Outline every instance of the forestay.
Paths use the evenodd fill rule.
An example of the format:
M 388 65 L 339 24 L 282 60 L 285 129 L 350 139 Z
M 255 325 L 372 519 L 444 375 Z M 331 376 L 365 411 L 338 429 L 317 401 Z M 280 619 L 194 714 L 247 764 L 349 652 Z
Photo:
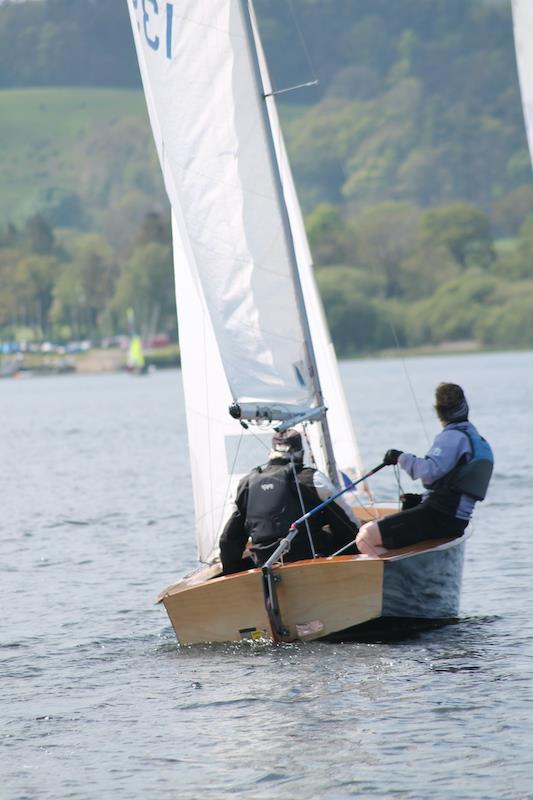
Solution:
M 287 416 L 316 406 L 302 322 L 298 312 L 291 257 L 291 243 L 284 224 L 264 119 L 263 98 L 255 82 L 252 55 L 240 4 L 237 0 L 182 0 L 178 3 L 129 0 L 129 9 L 150 118 L 172 209 L 175 271 L 182 365 L 200 560 L 210 561 L 216 552 L 217 539 L 231 505 L 231 490 L 242 473 L 266 459 L 267 434 L 262 445 L 227 414 L 231 401 L 284 409 Z M 306 304 L 312 313 L 313 340 L 320 372 L 326 387 L 342 466 L 358 468 L 358 457 L 335 360 L 311 270 L 311 261 L 302 221 L 275 112 L 270 109 L 271 121 L 277 126 L 275 138 Z

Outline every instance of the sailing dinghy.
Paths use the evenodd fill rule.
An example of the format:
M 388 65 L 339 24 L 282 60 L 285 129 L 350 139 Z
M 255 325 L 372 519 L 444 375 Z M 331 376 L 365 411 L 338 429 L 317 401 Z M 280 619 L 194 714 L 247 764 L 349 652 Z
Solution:
M 364 475 L 332 344 L 314 279 L 311 258 L 251 0 L 185 0 L 166 2 L 127 0 L 150 120 L 172 210 L 173 246 L 181 354 L 199 559 L 205 566 L 160 594 L 179 641 L 184 644 L 262 638 L 287 641 L 357 633 L 357 626 L 379 618 L 448 619 L 457 616 L 464 549 L 464 540 L 435 540 L 373 558 L 343 555 L 285 564 L 281 561 L 228 576 L 221 576 L 217 543 L 230 512 L 238 479 L 264 461 L 273 431 L 294 427 L 304 432 L 314 464 L 337 485 Z M 358 517 L 373 516 L 388 510 L 372 508 Z
M 142 341 L 140 335 L 132 335 L 126 361 L 128 371 L 135 374 L 145 374 L 147 370 L 144 355 Z

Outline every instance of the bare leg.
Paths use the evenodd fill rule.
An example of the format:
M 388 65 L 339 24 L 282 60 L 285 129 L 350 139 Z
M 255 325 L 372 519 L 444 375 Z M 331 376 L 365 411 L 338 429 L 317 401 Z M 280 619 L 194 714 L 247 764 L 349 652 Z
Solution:
M 381 535 L 377 521 L 372 521 L 363 525 L 358 532 L 356 539 L 356 544 L 361 554 L 377 557 L 387 550 L 383 546 Z

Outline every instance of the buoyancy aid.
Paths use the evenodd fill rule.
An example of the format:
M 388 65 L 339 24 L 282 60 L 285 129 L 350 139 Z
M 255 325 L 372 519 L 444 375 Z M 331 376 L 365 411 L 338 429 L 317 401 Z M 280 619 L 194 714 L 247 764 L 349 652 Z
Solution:
M 428 492 L 425 502 L 443 512 L 454 514 L 457 509 L 461 495 L 466 494 L 477 502 L 485 499 L 493 470 L 494 460 L 492 449 L 486 440 L 472 427 L 458 427 L 454 428 L 467 436 L 471 449 L 471 456 L 467 461 L 464 455 L 452 470 L 426 488 Z
M 268 544 L 276 541 L 286 536 L 292 523 L 301 516 L 303 512 L 295 484 L 291 465 L 270 466 L 263 470 L 259 468 L 252 473 L 249 479 L 245 528 L 254 544 Z

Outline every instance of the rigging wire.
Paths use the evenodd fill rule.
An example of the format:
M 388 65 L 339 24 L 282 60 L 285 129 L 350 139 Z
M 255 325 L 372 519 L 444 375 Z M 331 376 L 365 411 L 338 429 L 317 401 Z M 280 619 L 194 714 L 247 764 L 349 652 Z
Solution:
M 429 446 L 431 441 L 428 433 L 420 407 L 414 389 L 407 366 L 405 357 L 402 353 L 397 334 L 397 332 L 392 319 L 388 319 L 396 346 L 404 371 L 406 378 L 418 415 L 421 426 L 425 436 L 427 445 Z
M 392 332 L 395 345 L 398 354 L 401 360 L 403 368 L 409 388 L 418 416 L 428 447 L 431 441 L 429 436 L 414 389 L 404 356 L 399 341 L 397 330 L 392 317 L 389 312 L 388 317 L 388 322 Z M 309 71 L 312 77 L 314 86 L 319 83 L 318 74 L 316 70 L 302 30 L 300 26 L 295 12 L 293 0 L 285 0 L 293 21 L 305 57 L 307 61 Z M 346 180 L 348 176 L 344 162 L 338 156 L 334 156 L 341 173 Z M 375 266 L 371 268 L 375 273 Z
M 299 501 L 302 512 L 302 515 L 306 513 L 306 509 L 304 503 L 294 463 L 292 455 L 290 458 L 290 463 L 298 496 Z M 311 531 L 310 528 L 309 521 L 305 519 L 306 530 L 313 559 L 317 558 L 317 554 L 315 549 Z M 250 428 L 248 428 L 249 433 L 266 449 L 270 452 L 270 447 Z M 239 448 L 244 435 L 243 431 L 239 443 Z M 232 467 L 232 472 L 235 465 L 236 458 Z
M 307 62 L 307 66 L 313 80 L 308 82 L 310 86 L 318 83 L 316 70 L 313 63 L 310 51 L 308 47 L 302 30 L 296 15 L 293 0 L 286 0 L 287 7 L 289 11 L 303 52 Z M 405 360 L 401 354 L 401 348 L 398 340 L 398 336 L 393 319 L 389 317 L 389 324 L 391 328 L 396 347 L 401 357 L 403 367 L 411 394 L 416 408 L 421 425 L 427 440 L 429 439 L 422 415 L 417 400 Z M 310 445 L 308 434 L 305 426 L 303 426 L 305 438 L 307 442 L 313 465 L 316 469 L 316 462 L 313 451 Z M 345 167 L 340 158 L 336 157 L 341 173 L 347 179 L 347 173 Z M 265 101 L 269 99 L 271 94 L 278 94 L 271 75 L 270 80 L 272 92 L 265 96 Z M 361 508 L 367 508 L 360 498 L 357 494 L 356 499 Z M 256 436 L 255 438 L 267 449 L 269 447 Z M 281 150 L 282 146 L 281 142 L 277 141 L 278 150 Z M 370 498 L 371 505 L 374 506 L 373 498 Z M 280 126 L 279 131 L 280 140 L 282 135 Z M 283 186 L 283 175 L 281 176 Z M 254 435 L 253 431 L 249 431 Z
M 307 430 L 308 424 L 303 422 L 302 427 L 310 456 L 312 468 L 319 471 Z M 270 452 L 270 447 L 254 433 L 253 429 L 250 426 L 249 432 L 258 442 Z M 364 509 L 369 509 L 362 501 L 357 493 L 353 493 L 359 505 Z M 329 510 L 331 514 L 337 517 L 342 521 L 341 515 L 333 507 Z M 303 501 L 300 495 L 299 487 L 298 489 L 300 503 L 303 504 Z M 373 500 L 372 500 L 370 505 L 374 505 Z M 311 543 L 311 548 L 314 552 L 313 546 Z M 308 529 L 308 535 L 311 536 L 311 535 Z
M 271 447 L 264 442 L 263 439 L 258 436 L 254 431 L 252 426 L 250 425 L 248 429 L 249 434 L 259 442 L 263 448 L 265 448 L 270 453 Z M 274 429 L 272 425 L 269 424 L 262 427 L 270 430 Z
M 303 422 L 302 427 L 312 462 L 312 468 L 319 471 L 308 436 L 307 430 L 308 424 Z M 370 511 L 368 506 L 364 504 L 358 494 L 359 493 L 352 493 L 360 507 L 370 513 L 373 518 L 377 519 L 379 515 L 374 506 L 373 499 L 371 502 L 372 510 Z M 330 514 L 338 519 L 340 523 L 344 522 L 344 517 L 335 508 L 335 502 L 330 507 Z M 306 527 L 312 553 L 313 553 L 313 558 L 317 558 L 308 521 L 306 520 Z M 298 482 L 294 474 L 300 504 L 304 513 L 306 511 Z M 270 449 L 254 432 L 252 428 L 248 428 L 250 434 L 268 450 Z M 291 464 L 294 473 L 294 466 L 291 458 Z
M 353 492 L 352 495 L 360 507 L 372 515 L 373 518 L 377 518 L 378 514 L 375 508 L 374 500 L 371 498 L 368 505 L 365 505 L 357 492 Z M 308 448 L 312 468 L 319 471 L 309 437 L 308 430 L 308 423 L 303 423 L 301 425 Z M 271 449 L 254 431 L 251 425 L 247 430 L 251 436 L 253 436 L 268 452 Z M 341 515 L 332 507 L 329 512 L 343 521 Z M 269 424 L 267 427 L 271 429 L 274 427 Z M 300 497 L 300 501 L 302 504 L 302 500 Z
M 401 482 L 400 475 L 400 469 L 397 464 L 393 466 L 393 473 L 397 484 L 398 490 L 398 501 L 401 506 L 401 499 L 404 492 Z
M 287 5 L 291 15 L 299 38 L 302 46 L 302 49 L 307 60 L 309 69 L 312 75 L 312 79 L 315 83 L 313 85 L 317 84 L 319 79 L 316 73 L 306 41 L 296 16 L 294 8 L 293 0 L 287 0 Z
M 304 504 L 300 486 L 297 475 L 293 457 L 291 455 L 290 462 L 295 484 L 302 512 L 302 516 L 306 514 L 306 509 Z M 309 520 L 305 519 L 306 530 L 313 559 L 318 558 L 315 549 L 310 527 Z

